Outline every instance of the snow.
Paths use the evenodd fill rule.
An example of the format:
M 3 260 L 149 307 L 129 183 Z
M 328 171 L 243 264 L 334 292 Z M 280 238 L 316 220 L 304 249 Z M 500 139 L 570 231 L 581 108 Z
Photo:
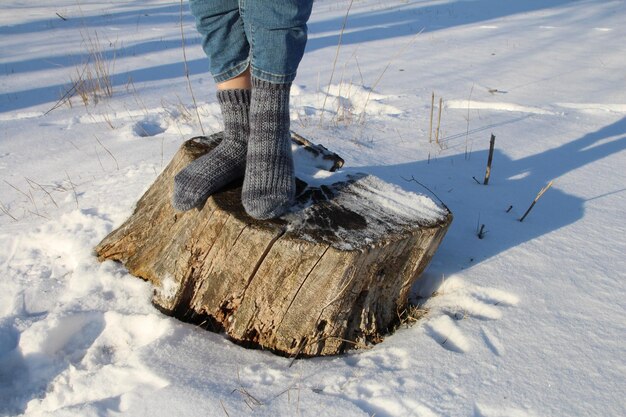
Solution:
M 348 1 L 316 0 L 310 24 L 310 40 L 292 92 L 292 129 L 340 155 L 346 160 L 344 169 L 371 174 L 407 193 L 430 195 L 413 177 L 433 191 L 455 214 L 453 225 L 411 297 L 427 297 L 428 316 L 368 350 L 333 357 L 294 361 L 234 345 L 224 337 L 164 316 L 151 305 L 152 288 L 112 262 L 97 263 L 91 248 L 129 216 L 135 203 L 186 139 L 202 133 L 187 83 L 182 57 L 179 3 L 159 0 L 110 2 L 62 0 L 50 5 L 41 2 L 6 0 L 0 18 L 0 415 L 58 416 L 171 415 L 462 416 L 626 416 L 626 346 L 623 341 L 626 330 L 626 214 L 626 45 L 626 3 L 618 0 L 530 0 L 518 3 L 489 0 L 360 0 L 352 4 L 333 74 L 333 63 Z M 190 80 L 206 135 L 221 130 L 219 107 L 192 19 L 185 9 L 183 19 Z M 84 104 L 78 96 L 55 105 L 87 66 L 94 65 L 88 50 L 99 49 L 112 79 L 113 95 Z M 431 94 L 435 94 L 435 126 L 439 99 L 443 99 L 439 143 L 429 142 Z M 497 137 L 490 186 L 477 185 L 484 175 L 491 132 Z M 551 180 L 556 180 L 522 224 L 518 221 L 538 192 Z M 307 167 L 308 174 L 321 183 L 334 177 Z M 487 232 L 482 240 L 475 235 L 481 223 Z
M 300 161 L 313 159 L 297 152 L 294 164 L 298 178 L 305 179 L 311 192 L 321 192 L 325 195 L 332 194 L 332 210 L 341 213 L 341 218 L 334 219 L 332 227 L 328 226 L 324 209 L 319 209 L 321 203 L 310 196 L 305 200 L 294 205 L 295 210 L 282 216 L 288 223 L 286 237 L 306 240 L 316 243 L 324 243 L 341 250 L 361 250 L 382 245 L 390 240 L 406 236 L 407 231 L 412 231 L 421 226 L 435 228 L 444 222 L 450 212 L 426 195 L 406 191 L 396 185 L 385 182 L 374 176 L 345 169 L 340 169 L 330 175 L 323 175 L 324 181 L 310 181 L 308 175 L 300 175 L 299 166 L 311 167 L 312 163 L 300 163 Z M 326 187 L 320 191 L 319 185 Z

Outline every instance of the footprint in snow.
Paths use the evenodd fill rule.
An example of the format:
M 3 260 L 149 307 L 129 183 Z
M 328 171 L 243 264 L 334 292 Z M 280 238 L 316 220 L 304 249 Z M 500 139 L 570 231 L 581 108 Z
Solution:
M 363 368 L 379 369 L 391 371 L 406 369 L 410 366 L 409 357 L 408 353 L 401 349 L 390 347 L 385 348 L 381 347 L 380 349 L 362 352 L 346 357 L 345 361 L 347 365 Z
M 505 351 L 504 346 L 498 337 L 493 334 L 492 332 L 485 328 L 481 329 L 481 335 L 485 344 L 494 355 L 499 356 L 504 355 Z
M 95 311 L 62 315 L 33 325 L 22 334 L 20 348 L 31 377 L 31 384 L 40 388 L 37 392 L 24 392 L 22 396 L 33 398 L 25 405 L 26 413 L 52 413 L 68 405 L 79 407 L 100 404 L 113 411 L 123 411 L 122 403 L 125 395 L 140 386 L 158 389 L 167 386 L 168 382 L 155 374 L 148 368 L 140 349 L 154 342 L 170 330 L 171 323 L 157 315 L 122 314 L 114 311 L 102 312 Z M 115 379 L 118 383 L 110 384 Z
M 457 277 L 451 277 L 439 287 L 437 296 L 430 299 L 425 305 L 431 312 L 433 318 L 426 323 L 425 327 L 428 334 L 443 347 L 454 352 L 461 353 L 467 352 L 471 346 L 470 339 L 461 332 L 463 318 L 473 318 L 483 320 L 496 320 L 501 318 L 505 307 L 516 305 L 519 301 L 518 297 L 514 294 L 497 289 L 468 284 Z M 494 334 L 488 330 L 486 326 L 482 326 L 482 340 L 485 344 L 495 355 L 500 356 L 504 354 L 504 346 Z M 436 313 L 443 313 L 438 317 Z
M 534 417 L 539 416 L 531 411 L 513 407 L 507 406 L 496 405 L 496 406 L 481 404 L 482 403 L 475 403 L 474 408 L 474 413 L 473 417 Z
M 269 363 L 263 363 L 261 364 L 257 364 L 245 367 L 241 372 L 242 380 L 244 384 L 249 384 L 254 385 L 258 384 L 267 385 L 272 385 L 276 383 L 286 381 L 286 377 L 284 371 L 275 364 Z
M 140 137 L 150 137 L 158 135 L 166 131 L 168 126 L 165 122 L 155 119 L 146 119 L 135 123 L 132 129 L 134 134 Z
M 432 320 L 426 324 L 427 333 L 443 347 L 453 352 L 460 353 L 464 353 L 470 349 L 470 344 L 467 338 L 463 334 L 456 324 L 449 316 L 443 315 Z

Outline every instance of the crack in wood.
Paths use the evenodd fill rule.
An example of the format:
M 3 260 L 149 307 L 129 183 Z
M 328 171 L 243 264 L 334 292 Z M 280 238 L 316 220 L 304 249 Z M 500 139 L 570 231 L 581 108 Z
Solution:
M 174 307 L 171 311 L 171 315 L 178 317 L 180 316 L 185 317 L 189 317 L 190 303 L 193 296 L 194 292 L 192 287 L 195 287 L 195 278 L 194 280 L 195 269 L 194 267 L 190 267 L 188 274 L 184 276 L 180 283 L 179 292 L 180 295 L 178 296 Z
M 293 296 L 290 301 L 289 304 L 283 313 L 281 319 L 279 323 L 276 327 L 275 331 L 277 334 L 289 310 L 293 304 L 297 297 L 300 291 L 308 279 L 311 274 L 315 269 L 324 256 L 327 252 L 331 246 L 329 244 L 324 250 L 320 257 L 317 260 L 313 266 L 309 271 L 301 283 Z
M 242 294 L 242 299 L 245 295 L 245 293 L 259 269 L 277 240 L 284 236 L 288 228 L 281 228 L 279 233 L 271 240 L 261 256 L 257 262 L 246 283 L 243 289 Z
M 198 244 L 202 235 L 204 231 L 208 226 L 210 224 L 213 217 L 217 210 L 213 210 L 204 223 L 199 231 L 194 231 L 197 237 L 192 244 L 189 245 L 189 250 Z M 214 239 L 209 248 L 209 252 L 210 250 L 215 241 Z
M 245 230 L 249 228 L 250 224 L 248 223 L 243 227 L 235 239 L 232 245 L 231 244 L 231 248 L 235 248 L 234 247 L 241 236 Z
M 265 249 L 263 253 L 257 262 L 246 283 L 241 291 L 240 299 L 244 299 L 246 292 L 264 261 L 274 245 L 280 238 L 284 236 L 287 231 L 287 228 L 281 228 L 279 233 L 271 240 Z M 249 319 L 244 328 L 249 329 L 250 325 L 255 319 L 255 314 L 251 314 Z M 255 300 L 255 310 L 258 310 L 258 308 Z

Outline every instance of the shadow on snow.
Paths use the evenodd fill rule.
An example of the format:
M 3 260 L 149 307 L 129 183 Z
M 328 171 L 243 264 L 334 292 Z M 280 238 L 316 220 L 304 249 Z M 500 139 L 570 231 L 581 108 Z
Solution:
M 422 30 L 427 33 L 462 25 L 473 24 L 511 15 L 524 13 L 571 4 L 571 0 L 555 0 L 547 1 L 531 0 L 523 2 L 508 3 L 495 0 L 478 0 L 466 1 L 459 0 L 437 5 L 422 0 L 379 10 L 350 13 L 342 39 L 342 45 L 356 44 L 411 35 Z M 0 35 L 28 34 L 34 32 L 49 31 L 57 36 L 62 28 L 84 28 L 90 30 L 112 26 L 137 31 L 137 27 L 170 22 L 173 26 L 180 20 L 180 6 L 174 5 L 118 12 L 63 21 L 54 15 L 50 18 L 1 28 Z M 0 112 L 21 109 L 58 100 L 70 86 L 69 73 L 66 82 L 42 87 L 5 93 L 0 101 Z M 6 75 L 20 74 L 32 71 L 40 71 L 61 66 L 73 70 L 76 65 L 82 65 L 87 59 L 87 55 L 74 54 L 70 55 L 57 55 L 4 63 L 3 68 Z M 136 83 L 179 78 L 184 80 L 184 66 L 181 53 L 181 62 L 111 74 L 113 87 L 125 86 L 131 78 Z M 309 24 L 310 37 L 306 52 L 337 46 L 344 16 L 318 21 L 314 15 Z M 102 50 L 104 58 L 109 59 L 140 55 L 173 48 L 180 48 L 181 41 L 172 39 L 120 46 L 119 50 Z M 196 59 L 188 62 L 190 76 L 208 74 L 205 59 Z M 199 37 L 188 33 L 186 39 L 189 47 L 199 47 Z M 193 20 L 189 12 L 185 10 L 185 25 L 189 26 Z M 332 32 L 332 34 L 317 36 L 316 33 Z
M 576 222 L 584 216 L 585 199 L 565 193 L 558 188 L 558 181 L 540 200 L 524 222 L 518 222 L 537 194 L 550 180 L 557 179 L 579 168 L 626 149 L 626 116 L 618 121 L 553 149 L 515 160 L 498 150 L 497 140 L 489 186 L 482 185 L 488 154 L 487 150 L 472 153 L 467 160 L 464 153 L 424 161 L 388 166 L 369 166 L 349 169 L 375 175 L 388 182 L 397 184 L 405 189 L 420 193 L 429 194 L 422 186 L 410 180 L 411 176 L 429 188 L 448 205 L 454 216 L 452 225 L 433 261 L 433 267 L 429 268 L 447 276 L 497 255 L 507 250 Z M 482 240 L 477 237 L 478 224 L 485 224 L 486 235 Z M 587 201 L 624 191 L 623 189 L 591 198 Z M 482 184 L 477 183 L 472 177 L 476 177 Z

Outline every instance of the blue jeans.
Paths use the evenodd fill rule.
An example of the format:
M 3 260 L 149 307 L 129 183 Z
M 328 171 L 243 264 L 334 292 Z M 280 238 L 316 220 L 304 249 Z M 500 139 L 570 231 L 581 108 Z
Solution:
M 209 69 L 216 82 L 222 82 L 238 76 L 250 66 L 252 76 L 262 80 L 274 83 L 289 83 L 294 80 L 298 66 L 302 58 L 307 40 L 307 22 L 311 13 L 313 0 L 190 0 L 190 9 L 196 20 L 196 26 L 203 38 L 202 46 L 209 59 Z

